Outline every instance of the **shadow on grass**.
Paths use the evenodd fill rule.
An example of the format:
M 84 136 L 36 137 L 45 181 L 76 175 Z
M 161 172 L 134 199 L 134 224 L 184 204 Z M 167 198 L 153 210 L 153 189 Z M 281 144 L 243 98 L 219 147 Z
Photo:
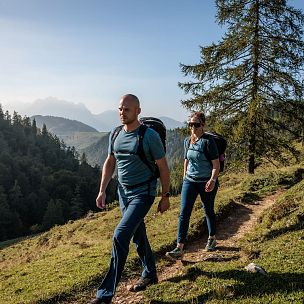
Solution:
M 264 295 L 270 295 L 278 293 L 282 293 L 287 294 L 296 291 L 303 291 L 304 287 L 304 273 L 282 273 L 270 272 L 267 277 L 257 273 L 251 273 L 244 270 L 230 270 L 219 272 L 207 272 L 202 270 L 197 267 L 189 268 L 185 275 L 171 278 L 167 280 L 167 282 L 178 283 L 184 280 L 186 280 L 194 282 L 199 276 L 205 276 L 209 279 L 213 279 L 217 278 L 223 280 L 229 280 L 233 279 L 237 282 L 232 285 L 225 286 L 225 284 L 221 284 L 220 288 L 211 292 L 207 292 L 191 299 L 178 301 L 167 301 L 151 300 L 150 303 L 155 303 L 164 304 L 173 303 L 178 304 L 195 303 L 199 304 L 203 303 L 207 300 L 214 299 L 222 300 L 227 299 L 237 299 L 241 297 L 261 297 Z
M 1 250 L 14 245 L 19 243 L 23 241 L 31 239 L 43 234 L 45 232 L 38 232 L 40 233 L 33 234 L 26 236 L 19 237 L 14 239 L 7 240 L 2 242 L 0 242 L 0 250 Z
M 200 260 L 181 260 L 181 264 L 184 266 L 193 265 L 197 264 L 199 262 L 216 262 L 220 263 L 225 262 L 229 262 L 233 260 L 237 260 L 241 257 L 238 255 L 227 256 L 215 255 L 211 255 L 204 258 Z
M 238 252 L 241 250 L 239 249 L 241 248 L 237 247 L 229 246 L 231 247 L 218 245 L 216 247 L 216 251 L 233 252 Z
M 260 200 L 261 198 L 262 197 L 258 194 L 253 192 L 244 192 L 242 195 L 241 199 L 240 200 L 241 203 L 245 203 L 250 204 L 254 203 Z
M 299 220 L 299 222 L 295 224 L 291 225 L 287 227 L 283 227 L 275 230 L 272 230 L 263 237 L 266 240 L 270 240 L 278 237 L 289 232 L 292 232 L 304 229 L 304 216 L 300 217 L 301 216 L 298 216 Z

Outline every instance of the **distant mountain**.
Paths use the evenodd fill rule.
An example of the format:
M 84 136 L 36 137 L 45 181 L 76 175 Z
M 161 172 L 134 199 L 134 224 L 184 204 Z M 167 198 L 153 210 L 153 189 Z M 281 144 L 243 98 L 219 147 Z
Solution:
M 104 127 L 105 128 L 100 131 L 110 131 L 115 127 L 121 124 L 121 122 L 119 118 L 119 115 L 117 110 L 107 110 L 109 111 L 105 111 L 99 114 L 93 114 L 96 120 L 101 121 Z
M 165 116 L 160 117 L 158 118 L 161 119 L 165 125 L 168 130 L 172 130 L 178 128 L 182 128 L 184 125 L 184 123 L 173 119 Z
M 105 111 L 99 114 L 94 114 L 89 111 L 84 104 L 80 103 L 76 104 L 77 103 L 70 102 L 53 97 L 48 97 L 44 99 L 39 99 L 30 104 L 26 104 L 20 105 L 20 109 L 17 107 L 15 110 L 20 114 L 25 115 L 30 117 L 37 115 L 47 116 L 62 117 L 72 120 L 76 120 L 81 122 L 94 128 L 99 131 L 108 132 L 118 125 L 121 124 L 117 110 L 113 110 Z M 180 127 L 184 124 L 171 118 L 163 116 L 164 117 L 160 117 L 163 121 L 168 129 L 172 129 Z
M 66 118 L 60 117 L 51 116 L 33 115 L 35 116 L 31 116 L 31 120 L 35 119 L 37 127 L 42 128 L 43 124 L 45 124 L 48 130 L 53 133 L 57 135 L 67 135 L 67 133 L 82 132 L 98 132 L 96 129 L 88 125 L 76 120 L 71 120 Z
M 23 105 L 22 114 L 29 116 L 39 115 L 48 116 L 62 117 L 74 120 L 80 121 L 95 128 L 96 129 L 101 130 L 106 128 L 106 126 L 103 126 L 102 122 L 95 118 L 93 114 L 86 108 L 84 104 L 80 103 L 76 104 L 77 103 L 69 102 L 64 100 L 60 100 L 54 97 L 48 97 L 44 99 L 39 99 L 30 104 Z
M 95 129 L 81 122 L 60 117 L 48 116 L 36 115 L 31 117 L 31 120 L 35 119 L 37 127 L 42 128 L 43 124 L 45 124 L 48 131 L 58 136 L 62 140 L 64 141 L 66 145 L 72 147 L 73 145 L 80 154 L 89 146 L 98 141 L 109 132 L 99 132 Z

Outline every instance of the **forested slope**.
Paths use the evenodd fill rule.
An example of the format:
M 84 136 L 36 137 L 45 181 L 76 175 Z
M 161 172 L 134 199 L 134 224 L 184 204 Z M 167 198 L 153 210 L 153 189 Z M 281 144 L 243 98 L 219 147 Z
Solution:
M 47 229 L 56 224 L 62 224 L 71 219 L 79 218 L 90 210 L 95 210 L 95 197 L 97 192 L 99 180 L 99 169 L 90 167 L 85 160 L 79 161 L 78 156 L 74 148 L 67 147 L 55 136 L 48 132 L 44 126 L 41 130 L 37 128 L 35 121 L 31 122 L 27 116 L 23 118 L 15 112 L 12 118 L 8 112 L 4 114 L 0 106 L 0 215 L 0 241 Z

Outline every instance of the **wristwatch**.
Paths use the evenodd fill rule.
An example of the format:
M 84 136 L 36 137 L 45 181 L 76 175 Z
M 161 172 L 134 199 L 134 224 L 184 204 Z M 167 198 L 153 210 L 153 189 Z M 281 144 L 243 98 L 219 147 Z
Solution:
M 170 197 L 171 195 L 171 193 L 170 192 L 166 192 L 161 195 L 164 197 Z

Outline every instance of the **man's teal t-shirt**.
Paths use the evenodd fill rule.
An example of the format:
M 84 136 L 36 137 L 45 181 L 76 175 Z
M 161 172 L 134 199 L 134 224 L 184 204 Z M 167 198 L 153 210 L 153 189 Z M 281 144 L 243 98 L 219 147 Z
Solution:
M 212 165 L 206 156 L 204 152 L 205 144 L 207 144 L 207 150 L 211 160 L 215 160 L 219 157 L 217 147 L 214 140 L 211 138 L 207 140 L 202 138 L 192 144 L 188 146 L 190 138 L 186 138 L 184 142 L 184 158 L 189 160 L 186 173 L 186 178 L 192 181 L 196 181 L 195 179 L 203 180 L 207 180 L 211 177 L 212 171 Z M 191 177 L 196 178 L 191 180 Z
M 138 146 L 138 135 L 139 127 L 131 132 L 126 132 L 123 127 L 114 142 L 113 151 L 112 149 L 111 140 L 114 130 L 112 130 L 109 139 L 109 148 L 108 153 L 114 155 L 117 164 L 118 176 L 118 180 L 124 191 L 123 192 L 128 196 L 140 194 L 149 194 L 155 196 L 156 188 L 156 180 L 141 186 L 131 189 L 123 186 L 131 186 L 147 181 L 152 177 L 152 173 L 148 167 L 147 167 L 136 153 Z M 159 134 L 151 128 L 148 128 L 145 133 L 143 139 L 143 148 L 147 159 L 153 169 L 155 160 L 161 159 L 165 156 L 165 152 Z

